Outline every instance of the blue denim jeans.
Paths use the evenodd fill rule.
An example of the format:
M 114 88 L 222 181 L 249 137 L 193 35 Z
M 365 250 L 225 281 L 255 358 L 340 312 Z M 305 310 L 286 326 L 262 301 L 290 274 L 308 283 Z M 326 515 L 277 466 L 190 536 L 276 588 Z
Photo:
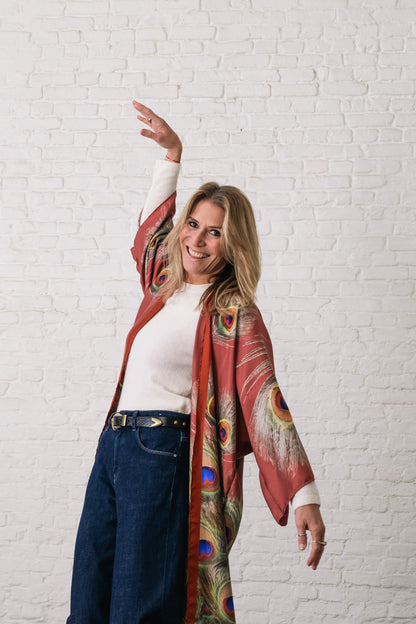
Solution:
M 125 427 L 114 431 L 110 424 L 102 434 L 87 489 L 76 541 L 71 592 L 71 613 L 66 624 L 182 624 L 185 612 L 189 494 L 189 432 L 167 427 Z M 139 414 L 149 416 L 179 415 L 173 412 L 147 412 Z M 121 411 L 122 414 L 135 415 L 139 412 Z

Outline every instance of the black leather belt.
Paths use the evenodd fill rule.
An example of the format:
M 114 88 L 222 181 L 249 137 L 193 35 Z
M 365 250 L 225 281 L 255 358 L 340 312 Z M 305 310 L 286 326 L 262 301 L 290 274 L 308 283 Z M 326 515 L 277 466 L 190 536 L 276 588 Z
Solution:
M 162 416 L 155 417 L 151 416 L 132 416 L 115 412 L 110 419 L 110 423 L 113 430 L 117 430 L 124 427 L 132 427 L 134 423 L 136 427 L 151 427 L 151 428 L 163 426 L 183 430 L 189 430 L 189 420 L 180 417 Z

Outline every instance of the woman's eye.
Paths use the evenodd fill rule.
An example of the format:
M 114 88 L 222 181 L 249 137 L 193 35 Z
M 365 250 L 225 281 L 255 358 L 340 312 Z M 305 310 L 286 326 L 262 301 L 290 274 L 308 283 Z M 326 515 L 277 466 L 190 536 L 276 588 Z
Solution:
M 197 226 L 197 223 L 196 222 L 191 220 L 192 221 L 188 221 L 188 223 L 189 227 L 194 228 L 198 227 Z
M 218 230 L 210 230 L 210 232 L 213 236 L 218 237 L 222 236 L 221 235 L 221 232 Z

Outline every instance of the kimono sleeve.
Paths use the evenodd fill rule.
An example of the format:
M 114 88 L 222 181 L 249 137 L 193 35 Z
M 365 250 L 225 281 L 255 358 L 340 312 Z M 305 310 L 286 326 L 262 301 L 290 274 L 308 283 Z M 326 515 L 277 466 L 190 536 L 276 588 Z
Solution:
M 259 470 L 260 483 L 264 497 L 276 521 L 283 526 L 287 523 L 289 502 L 298 490 L 315 479 L 304 449 L 297 432 L 290 412 L 281 392 L 275 376 L 271 341 L 258 309 L 254 306 L 240 312 L 236 356 L 236 378 L 237 390 L 244 421 Z
M 167 235 L 173 226 L 173 217 L 175 213 L 175 209 L 176 191 L 171 195 L 157 208 L 151 213 L 139 227 L 131 252 L 140 276 L 143 293 L 147 290 L 162 269 L 166 261 L 165 255 L 162 244 Z

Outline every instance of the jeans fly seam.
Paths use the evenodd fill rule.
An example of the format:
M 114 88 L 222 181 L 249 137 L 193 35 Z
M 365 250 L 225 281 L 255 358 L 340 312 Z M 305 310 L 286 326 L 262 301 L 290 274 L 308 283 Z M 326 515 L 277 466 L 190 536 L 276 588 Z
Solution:
M 175 465 L 170 492 L 170 496 L 169 501 L 170 505 L 168 529 L 166 533 L 168 537 L 170 533 L 169 529 L 171 524 L 173 494 L 173 492 L 176 476 L 178 465 L 178 461 L 175 461 Z M 168 562 L 168 545 L 169 541 L 166 538 L 165 549 L 165 561 L 163 583 L 163 603 L 165 600 L 166 588 L 167 560 Z M 183 432 L 181 432 L 181 437 L 180 441 L 179 452 L 175 455 L 175 459 L 179 455 L 182 450 Z
M 113 464 L 113 486 L 115 487 L 117 479 L 117 465 L 118 463 L 117 458 L 120 436 L 119 432 L 114 432 L 115 440 L 114 439 Z

